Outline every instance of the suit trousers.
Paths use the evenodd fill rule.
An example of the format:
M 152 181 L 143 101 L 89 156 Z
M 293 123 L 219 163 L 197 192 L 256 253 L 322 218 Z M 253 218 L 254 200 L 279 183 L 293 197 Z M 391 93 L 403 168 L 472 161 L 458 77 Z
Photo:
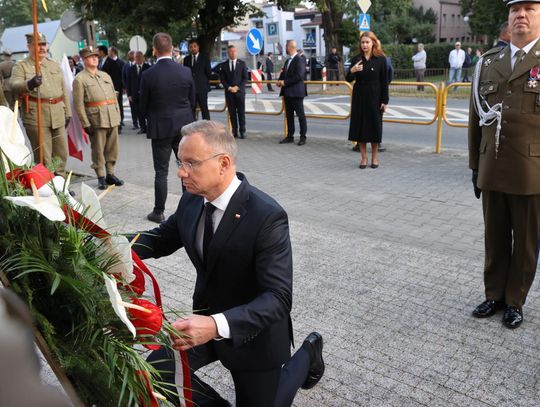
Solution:
M 272 79 L 272 72 L 267 72 L 266 75 L 267 75 L 266 80 L 271 81 Z M 267 83 L 267 88 L 269 91 L 273 91 L 272 85 L 271 83 Z
M 285 96 L 285 103 L 287 123 L 287 137 L 294 138 L 295 128 L 294 119 L 294 115 L 295 111 L 298 117 L 300 128 L 300 139 L 305 139 L 307 131 L 307 123 L 305 115 L 303 101 L 304 97 L 289 97 Z
M 118 155 L 118 126 L 111 128 L 101 128 L 93 129 L 90 139 L 91 145 L 92 167 L 95 171 L 98 177 L 103 177 L 107 174 L 114 174 L 115 166 Z
M 42 132 L 43 165 L 47 166 L 51 164 L 54 157 L 58 159 L 55 171 L 56 174 L 65 177 L 65 167 L 68 154 L 68 148 L 65 129 L 63 126 L 55 129 L 48 127 L 43 127 Z M 37 126 L 26 125 L 25 128 L 34 153 L 34 160 L 37 164 L 39 161 L 39 150 L 38 131 Z
M 196 93 L 196 106 L 198 106 L 201 112 L 202 118 L 206 120 L 210 120 L 210 116 L 208 108 L 208 93 L 200 92 L 202 93 Z M 194 117 L 197 117 L 195 110 L 194 112 Z
M 231 123 L 233 133 L 235 136 L 238 135 L 238 129 L 242 135 L 246 132 L 245 117 L 245 94 L 239 92 L 235 93 L 225 92 L 225 97 L 229 116 Z
M 171 152 L 174 152 L 175 158 L 178 156 L 178 148 L 181 136 L 180 134 L 179 134 L 171 138 L 157 139 L 152 139 L 151 143 L 152 147 L 152 154 L 155 173 L 154 187 L 155 199 L 154 212 L 159 214 L 164 212 L 168 189 L 168 172 Z
M 508 306 L 521 307 L 524 303 L 535 276 L 538 258 L 540 229 L 540 195 L 515 195 L 492 191 L 482 191 L 482 199 L 485 228 L 485 257 L 484 276 L 486 299 L 504 301 Z
M 132 120 L 133 127 L 135 128 L 139 127 L 138 112 L 137 102 L 132 97 L 132 101 L 129 102 Z
M 123 98 L 123 93 L 121 89 L 118 93 L 118 94 L 117 98 L 120 111 L 121 119 L 121 126 L 125 125 L 124 124 L 124 117 Z
M 133 120 L 134 126 L 138 125 L 139 126 L 141 130 L 146 131 L 146 122 L 145 118 L 141 115 L 140 114 L 140 102 L 138 98 L 133 98 L 132 106 L 132 112 L 135 112 L 135 117 Z
M 284 366 L 268 370 L 254 371 L 243 371 L 233 370 L 231 373 L 235 387 L 236 407 L 290 407 L 298 390 L 307 378 L 310 364 L 310 358 L 308 352 L 301 347 Z M 212 342 L 209 343 L 190 349 L 188 353 L 191 375 L 193 401 L 196 406 L 205 407 L 214 407 L 229 406 L 228 401 L 221 397 L 218 392 L 196 375 L 197 370 L 218 360 Z M 161 378 L 169 390 L 176 394 L 174 378 L 174 357 L 170 349 L 162 348 L 151 353 L 147 359 L 161 374 Z M 179 399 L 167 393 L 167 397 L 175 406 L 179 406 Z

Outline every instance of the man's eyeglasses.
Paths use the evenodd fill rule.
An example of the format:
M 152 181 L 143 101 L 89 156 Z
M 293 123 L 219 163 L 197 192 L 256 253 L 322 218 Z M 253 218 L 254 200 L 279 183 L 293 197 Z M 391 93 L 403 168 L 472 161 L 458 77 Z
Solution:
M 190 172 L 197 168 L 205 162 L 225 154 L 226 153 L 219 153 L 215 155 L 203 160 L 197 161 L 182 161 L 176 158 L 176 162 L 179 169 L 183 168 L 186 172 Z

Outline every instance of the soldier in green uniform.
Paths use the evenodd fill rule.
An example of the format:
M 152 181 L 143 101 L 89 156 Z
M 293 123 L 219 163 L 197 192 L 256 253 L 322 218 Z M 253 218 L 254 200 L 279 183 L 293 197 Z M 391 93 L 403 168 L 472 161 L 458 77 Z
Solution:
M 9 107 L 8 104 L 7 100 L 6 100 L 2 86 L 3 82 L 3 80 L 0 76 L 0 105 L 3 106 Z
M 124 182 L 113 175 L 118 154 L 118 127 L 120 123 L 120 113 L 117 98 L 111 77 L 107 73 L 98 70 L 98 53 L 91 48 L 86 48 L 80 51 L 85 68 L 75 78 L 73 85 L 73 93 L 74 107 L 86 132 L 90 136 L 92 155 L 92 166 L 98 177 L 98 189 L 106 189 L 110 185 L 122 186 Z
M 65 127 L 71 117 L 71 111 L 69 99 L 65 88 L 63 75 L 60 65 L 47 57 L 47 43 L 44 34 L 38 33 L 38 55 L 34 56 L 34 34 L 26 34 L 29 56 L 16 64 L 13 70 L 11 78 L 11 87 L 14 94 L 22 98 L 22 120 L 33 149 L 35 161 L 39 162 L 39 149 L 37 113 L 37 100 L 41 98 L 42 122 L 42 148 L 44 165 L 49 165 L 54 157 L 59 157 L 59 162 L 55 169 L 57 175 L 65 176 L 65 164 L 67 159 L 68 151 Z M 36 57 L 40 65 L 41 74 L 36 76 L 35 67 Z
M 473 172 L 472 180 L 476 196 L 482 200 L 485 228 L 485 254 L 484 279 L 486 300 L 474 309 L 473 315 L 479 318 L 488 317 L 504 307 L 503 324 L 510 329 L 517 328 L 523 321 L 522 307 L 535 276 L 537 266 L 540 230 L 540 1 L 505 0 L 509 10 L 509 27 L 511 31 L 511 44 L 488 51 L 478 62 L 474 76 L 469 125 L 469 165 Z
M 15 64 L 14 61 L 11 60 L 12 54 L 10 50 L 3 50 L 3 60 L 0 64 L 0 83 L 3 78 L 3 92 L 8 104 L 12 110 L 14 106 L 14 100 L 13 95 L 11 89 L 10 80 L 13 68 Z

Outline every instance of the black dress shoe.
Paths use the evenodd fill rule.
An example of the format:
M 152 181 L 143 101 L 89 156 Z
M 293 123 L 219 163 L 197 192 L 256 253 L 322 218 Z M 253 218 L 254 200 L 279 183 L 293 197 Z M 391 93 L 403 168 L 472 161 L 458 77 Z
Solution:
M 381 144 L 383 143 L 379 143 L 378 148 L 378 152 L 385 152 L 386 150 L 386 148 Z
M 357 143 L 352 147 L 352 151 L 358 151 L 356 152 L 360 151 L 360 148 L 359 143 Z
M 304 341 L 302 347 L 310 354 L 310 366 L 306 380 L 301 387 L 304 389 L 310 389 L 318 383 L 324 374 L 325 368 L 324 362 L 322 357 L 323 339 L 321 335 L 316 332 L 311 332 Z
M 298 146 L 302 146 L 302 145 L 306 144 L 306 138 L 300 138 L 299 142 L 297 144 Z
M 107 174 L 106 178 L 105 180 L 108 185 L 122 186 L 124 183 L 124 181 L 118 178 L 113 174 Z
M 146 133 L 146 129 L 139 129 L 137 132 L 137 134 L 144 134 Z
M 291 137 L 286 137 L 282 139 L 279 143 L 280 144 L 282 144 L 293 143 L 294 141 L 295 140 Z
M 107 189 L 107 186 L 105 181 L 105 177 L 98 177 L 98 189 L 103 190 Z
M 153 211 L 151 213 L 147 215 L 147 219 L 151 221 L 156 223 L 160 223 L 164 221 L 164 214 L 162 213 L 157 213 Z
M 240 138 L 241 139 L 245 139 L 246 138 L 245 133 L 240 133 L 239 139 Z
M 135 130 L 139 129 L 139 127 L 138 126 L 134 126 L 130 129 Z
M 504 308 L 504 303 L 498 301 L 490 300 L 486 300 L 480 304 L 473 310 L 472 315 L 477 318 L 484 318 L 489 317 L 495 314 L 497 310 Z
M 520 326 L 523 321 L 522 309 L 510 306 L 507 306 L 504 313 L 503 318 L 503 323 L 506 327 L 510 329 L 514 329 Z

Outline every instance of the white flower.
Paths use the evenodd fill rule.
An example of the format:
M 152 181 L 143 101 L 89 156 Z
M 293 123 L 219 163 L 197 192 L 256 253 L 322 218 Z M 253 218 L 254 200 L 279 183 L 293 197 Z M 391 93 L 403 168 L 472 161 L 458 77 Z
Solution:
M 40 197 L 32 179 L 31 183 L 33 192 L 33 196 L 17 196 L 13 197 L 9 196 L 3 197 L 6 199 L 11 201 L 16 205 L 29 207 L 39 212 L 51 221 L 65 221 L 65 214 L 61 207 L 57 197 L 53 195 L 48 197 Z
M 93 189 L 82 182 L 81 187 L 81 202 L 84 206 L 84 210 L 79 212 L 84 215 L 90 220 L 105 230 L 107 226 L 104 220 L 100 202 L 98 197 Z
M 131 248 L 131 244 L 125 236 L 113 235 L 105 242 L 110 246 L 106 249 L 110 255 L 117 256 L 120 261 L 107 271 L 111 274 L 120 274 L 127 283 L 132 283 L 136 276 L 133 273 L 133 264 Z
M 132 334 L 135 339 L 136 336 L 136 328 L 129 319 L 127 315 L 125 304 L 126 304 L 122 299 L 118 290 L 116 281 L 108 276 L 104 272 L 103 276 L 105 281 L 105 285 L 113 308 L 116 314 L 120 319 L 127 327 Z
M 17 121 L 17 115 L 8 108 L 4 106 L 0 106 L 0 148 L 10 161 L 17 166 L 30 165 L 31 163 L 31 152 L 25 144 L 25 140 L 24 135 Z M 6 165 L 5 160 L 2 160 L 6 173 L 10 168 Z M 16 102 L 15 112 L 17 111 L 18 102 Z

